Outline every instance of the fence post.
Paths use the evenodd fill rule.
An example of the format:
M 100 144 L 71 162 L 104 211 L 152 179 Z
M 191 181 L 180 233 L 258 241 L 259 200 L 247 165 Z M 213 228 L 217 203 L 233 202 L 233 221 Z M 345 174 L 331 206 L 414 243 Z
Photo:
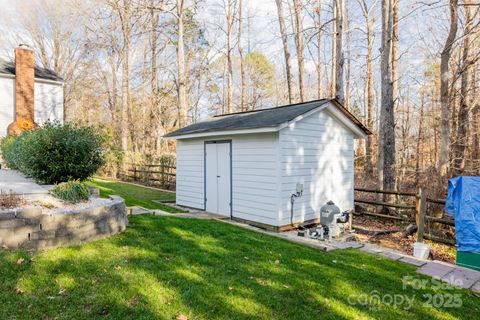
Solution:
M 418 189 L 418 193 L 416 196 L 416 213 L 417 235 L 417 242 L 423 242 L 424 236 L 425 225 L 426 205 L 427 205 L 426 200 L 426 195 L 425 191 L 421 188 Z
M 137 174 L 136 165 L 134 162 L 133 167 L 133 173 L 134 171 L 133 178 L 134 182 L 137 181 Z

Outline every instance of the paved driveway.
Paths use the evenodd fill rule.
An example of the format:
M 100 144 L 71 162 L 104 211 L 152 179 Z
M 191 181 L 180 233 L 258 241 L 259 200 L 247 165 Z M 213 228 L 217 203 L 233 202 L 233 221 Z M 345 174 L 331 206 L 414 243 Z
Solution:
M 27 178 L 19 172 L 14 170 L 10 170 L 0 169 L 0 192 L 7 192 L 12 191 L 19 194 L 44 194 L 48 193 L 47 188 L 39 185 L 32 180 Z

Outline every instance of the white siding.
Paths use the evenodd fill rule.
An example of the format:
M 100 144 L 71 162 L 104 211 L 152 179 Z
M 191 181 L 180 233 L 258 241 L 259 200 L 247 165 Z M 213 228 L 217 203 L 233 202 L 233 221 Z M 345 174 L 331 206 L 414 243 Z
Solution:
M 0 137 L 6 136 L 7 132 L 7 128 L 9 124 L 13 122 L 14 118 L 14 95 L 15 81 L 14 79 L 4 78 L 0 77 Z
M 63 88 L 61 85 L 51 84 L 39 82 L 35 82 L 34 91 L 34 100 L 35 122 L 39 125 L 41 125 L 47 121 L 58 121 L 63 122 Z
M 34 120 L 40 126 L 48 120 L 53 121 L 58 121 L 63 122 L 63 114 L 64 110 L 63 105 L 63 86 L 59 84 L 53 84 L 36 81 L 34 89 Z M 15 99 L 15 78 L 5 78 L 0 76 L 0 137 L 7 135 L 7 127 L 14 121 Z
M 278 192 L 279 186 L 278 163 L 278 133 L 264 133 L 262 134 L 248 134 L 231 137 L 232 141 L 232 161 L 233 215 L 234 217 L 271 225 L 278 225 Z
M 202 209 L 204 208 L 204 142 L 214 140 L 232 140 L 232 192 L 233 216 L 239 218 L 272 225 L 278 225 L 278 199 L 279 183 L 278 150 L 278 133 L 265 133 L 261 134 L 250 134 L 231 136 L 222 136 L 206 139 L 186 139 L 177 141 L 177 204 Z
M 354 135 L 327 111 L 323 110 L 294 123 L 280 131 L 280 140 L 281 186 L 280 225 L 289 224 L 291 211 L 290 198 L 291 194 L 295 192 L 297 183 L 301 183 L 305 186 L 302 197 L 296 198 L 294 208 L 294 223 L 318 217 L 320 207 L 329 200 L 333 201 L 343 210 L 353 209 L 354 167 Z
M 177 204 L 194 208 L 203 209 L 204 207 L 204 144 L 202 139 L 191 139 L 187 140 L 177 140 L 176 179 L 176 200 Z

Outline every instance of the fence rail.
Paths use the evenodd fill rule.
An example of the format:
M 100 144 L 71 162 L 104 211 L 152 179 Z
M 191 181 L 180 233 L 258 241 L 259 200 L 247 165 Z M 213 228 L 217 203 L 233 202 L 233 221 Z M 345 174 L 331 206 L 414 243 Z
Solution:
M 171 165 L 163 164 L 142 164 L 128 163 L 123 175 L 127 179 L 132 181 L 150 186 L 155 186 L 171 190 L 174 190 L 176 185 L 176 167 Z
M 390 207 L 408 210 L 414 210 L 414 215 L 415 219 L 413 219 L 403 215 L 392 215 L 375 212 L 354 212 L 358 215 L 368 215 L 383 218 L 404 221 L 415 221 L 417 228 L 417 241 L 422 241 L 425 239 L 449 245 L 455 245 L 455 240 L 444 236 L 440 236 L 432 233 L 430 226 L 431 223 L 443 225 L 451 227 L 455 227 L 455 222 L 451 219 L 447 219 L 444 217 L 437 217 L 427 214 L 429 204 L 444 205 L 446 201 L 443 199 L 435 199 L 426 197 L 426 191 L 420 187 L 416 193 L 391 190 L 384 190 L 360 188 L 353 189 L 358 193 L 367 193 L 402 196 L 415 200 L 413 205 L 402 203 L 397 203 L 364 199 L 355 196 L 354 202 L 371 205 L 378 207 Z

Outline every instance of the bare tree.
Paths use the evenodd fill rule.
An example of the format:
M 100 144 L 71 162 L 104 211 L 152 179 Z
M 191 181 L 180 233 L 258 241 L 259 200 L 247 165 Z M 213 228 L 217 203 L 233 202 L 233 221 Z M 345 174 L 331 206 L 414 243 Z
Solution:
M 334 5 L 336 14 L 334 20 L 336 34 L 335 35 L 335 94 L 335 98 L 343 104 L 345 100 L 344 83 L 344 57 L 343 42 L 345 7 L 345 0 L 335 0 Z
M 184 0 L 177 0 L 176 5 L 176 14 L 178 35 L 177 46 L 177 81 L 178 103 L 178 126 L 181 127 L 187 125 L 188 119 L 187 94 L 187 84 L 184 47 Z
M 445 44 L 441 53 L 440 76 L 441 78 L 440 97 L 441 105 L 441 118 L 440 125 L 441 137 L 439 157 L 439 170 L 441 175 L 444 176 L 447 174 L 449 165 L 450 135 L 450 122 L 451 112 L 449 91 L 450 93 L 450 81 L 449 66 L 452 47 L 456 37 L 458 26 L 458 15 L 457 17 L 458 0 L 450 0 L 449 8 L 450 12 L 450 26 L 448 35 Z
M 323 98 L 323 89 L 322 82 L 323 84 L 322 71 L 322 36 L 323 32 L 322 27 L 323 29 L 322 20 L 322 0 L 317 0 L 316 2 L 315 15 L 316 13 L 315 25 L 317 45 L 317 59 L 316 63 L 317 79 L 317 99 Z
M 295 23 L 294 32 L 296 51 L 298 70 L 299 93 L 300 101 L 303 102 L 305 101 L 304 74 L 304 59 L 303 28 L 301 15 L 302 7 L 300 0 L 293 0 L 294 10 L 294 19 Z
M 234 23 L 235 8 L 235 4 L 233 0 L 228 0 L 226 7 L 227 36 L 226 66 L 227 82 L 227 87 L 226 112 L 229 113 L 232 111 L 233 95 L 233 71 L 232 52 L 233 48 L 232 43 L 232 35 Z
M 365 83 L 366 87 L 365 89 L 367 98 L 366 101 L 366 107 L 367 111 L 366 113 L 367 127 L 371 130 L 373 130 L 374 100 L 373 66 L 373 58 L 374 32 L 374 18 L 371 16 L 376 6 L 377 1 L 374 1 L 372 5 L 368 7 L 366 0 L 357 0 L 361 8 L 365 22 L 366 28 L 365 34 L 366 34 L 367 45 L 366 68 L 366 79 Z M 372 159 L 373 153 L 373 138 L 370 134 L 366 139 L 365 152 L 365 170 L 368 178 L 373 176 L 373 163 Z
M 242 28 L 243 22 L 243 1 L 239 0 L 238 19 L 238 47 L 240 67 L 241 83 L 241 92 L 240 111 L 246 111 L 246 79 L 244 61 L 244 53 L 242 45 L 242 36 L 243 32 Z
M 378 173 L 379 181 L 383 186 L 384 189 L 393 189 L 395 184 L 395 171 L 396 173 L 395 162 L 395 122 L 394 113 L 393 86 L 391 64 L 392 32 L 393 16 L 393 7 L 392 0 L 382 0 L 382 32 L 381 55 L 381 94 L 380 131 L 378 147 L 379 145 Z
M 293 98 L 293 80 L 291 64 L 291 58 L 289 46 L 288 41 L 287 30 L 284 17 L 283 6 L 282 0 L 275 0 L 276 2 L 278 18 L 283 47 L 285 62 L 286 75 L 288 96 L 288 100 L 291 105 Z
M 459 106 L 457 124 L 457 135 L 456 142 L 454 146 L 454 152 L 453 167 L 455 175 L 459 175 L 463 173 L 465 166 L 465 156 L 466 146 L 468 142 L 467 139 L 468 124 L 469 118 L 469 110 L 471 106 L 470 96 L 471 76 L 471 66 L 472 62 L 470 60 L 471 34 L 473 25 L 472 4 L 470 0 L 464 0 L 464 4 L 465 20 L 462 51 L 461 61 L 462 65 L 461 76 L 460 102 Z

